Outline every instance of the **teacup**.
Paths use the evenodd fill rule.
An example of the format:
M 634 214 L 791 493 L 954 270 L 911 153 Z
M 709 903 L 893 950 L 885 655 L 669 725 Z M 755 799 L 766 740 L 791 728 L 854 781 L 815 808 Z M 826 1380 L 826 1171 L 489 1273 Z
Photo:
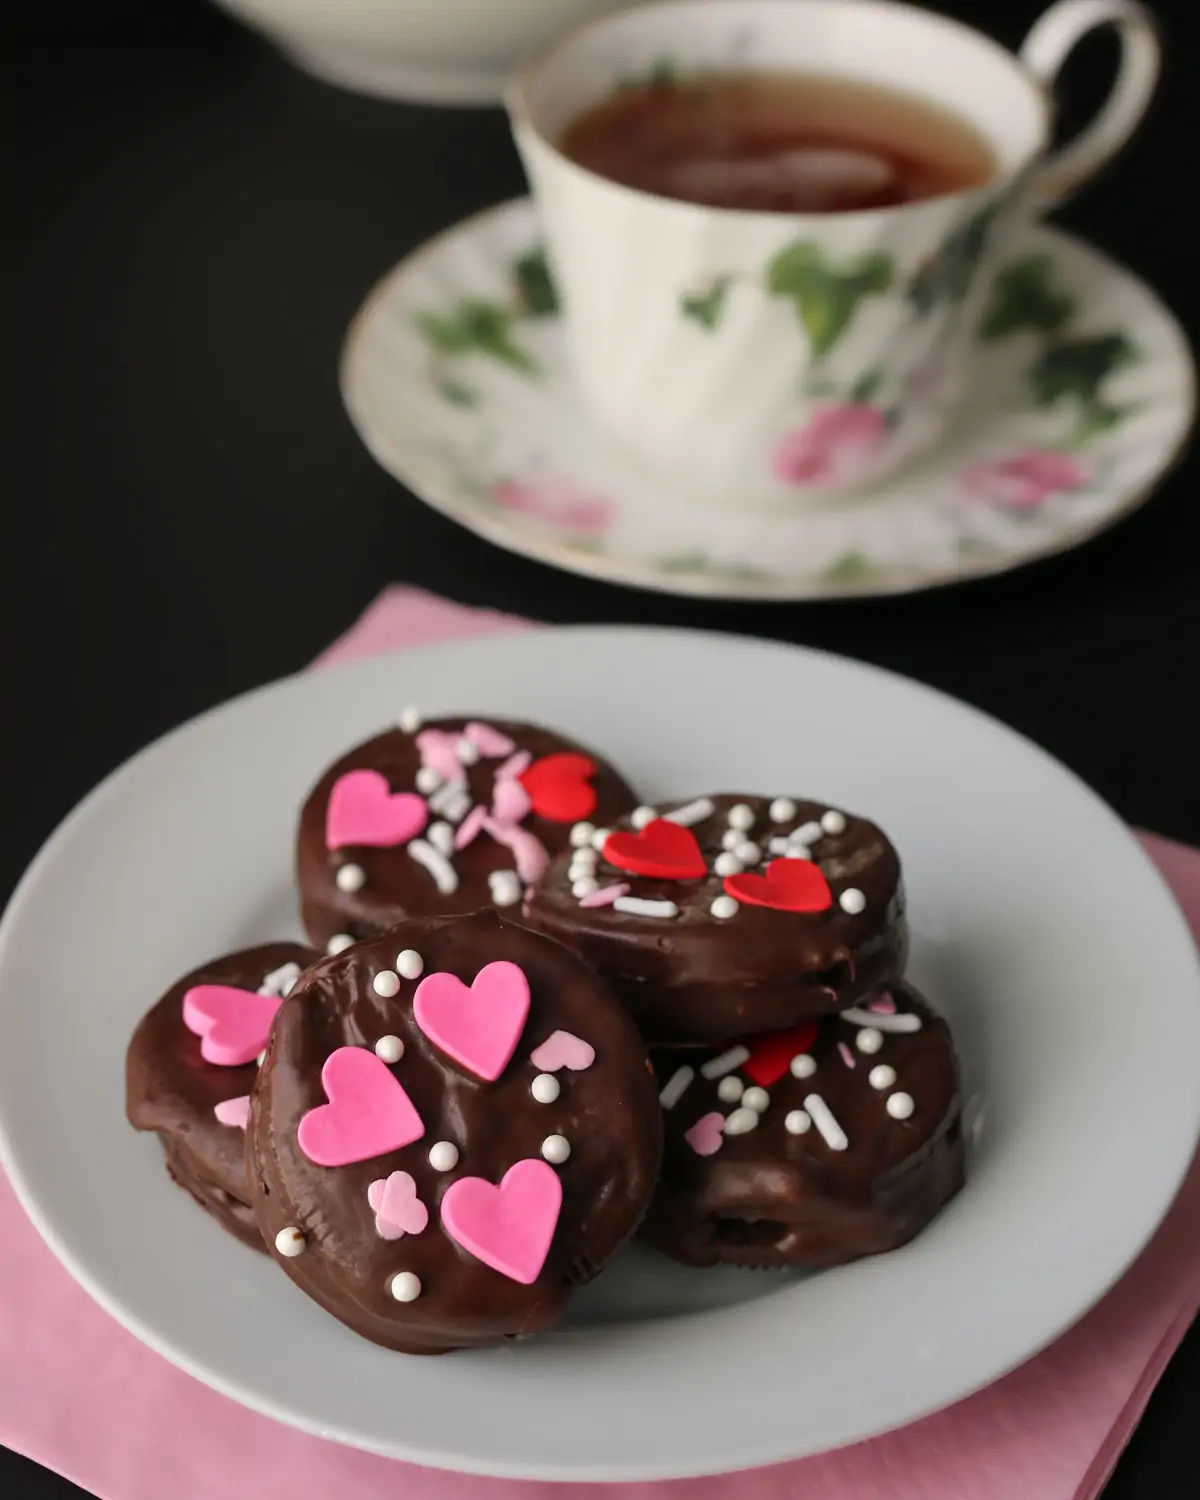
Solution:
M 891 0 L 672 0 L 587 22 L 532 59 L 509 86 L 508 105 L 516 138 L 537 202 L 565 313 L 567 347 L 584 400 L 606 432 L 646 461 L 694 479 L 697 493 L 776 502 L 873 483 L 941 440 L 968 385 L 975 327 L 997 257 L 1022 227 L 1073 192 L 1129 138 L 1143 115 L 1156 83 L 1161 54 L 1154 23 L 1137 0 L 1059 0 L 1037 22 L 1017 55 L 955 20 Z M 879 210 L 802 214 L 708 207 L 620 185 L 576 164 L 557 145 L 567 124 L 628 81 L 665 64 L 677 74 L 790 70 L 865 82 L 924 98 L 975 127 L 992 149 L 996 170 L 980 187 Z M 1080 37 L 1104 24 L 1118 30 L 1122 57 L 1112 92 L 1092 123 L 1072 143 L 1052 152 L 1052 85 Z

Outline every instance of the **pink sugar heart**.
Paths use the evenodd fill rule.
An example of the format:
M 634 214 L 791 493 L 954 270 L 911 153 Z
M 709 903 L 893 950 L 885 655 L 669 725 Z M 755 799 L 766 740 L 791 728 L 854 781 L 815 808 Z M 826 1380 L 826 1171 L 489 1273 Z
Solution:
M 591 1045 L 571 1033 L 557 1029 L 537 1048 L 530 1054 L 530 1061 L 542 1072 L 553 1073 L 563 1068 L 573 1071 L 586 1070 L 595 1060 L 595 1051 Z
M 684 1134 L 684 1139 L 697 1155 L 706 1156 L 714 1154 L 722 1144 L 725 1119 L 720 1112 L 714 1111 L 704 1115 L 688 1130 Z
M 376 1230 L 382 1238 L 390 1240 L 398 1239 L 407 1234 L 420 1234 L 428 1224 L 428 1209 L 418 1196 L 416 1184 L 410 1173 L 395 1170 L 387 1178 L 373 1181 L 368 1187 L 368 1201 L 376 1216 Z
M 250 1095 L 243 1095 L 218 1102 L 214 1107 L 213 1113 L 219 1122 L 230 1127 L 246 1129 L 249 1117 Z
M 326 845 L 330 850 L 350 846 L 388 847 L 405 843 L 423 830 L 428 819 L 428 809 L 423 798 L 411 792 L 392 793 L 386 778 L 379 772 L 365 768 L 348 772 L 335 782 L 329 794 L 326 816 Z
M 502 822 L 517 823 L 527 816 L 531 807 L 531 802 L 528 794 L 523 786 L 517 779 L 496 781 L 493 791 L 493 800 L 492 813 L 494 818 Z
M 452 974 L 444 972 L 429 974 L 418 984 L 413 1003 L 413 1014 L 419 1028 L 438 1048 L 476 1076 L 491 1082 L 498 1078 L 514 1052 L 528 1015 L 530 996 L 527 978 L 519 965 L 506 961 L 495 961 L 480 969 L 470 987 Z
M 307 1111 L 301 1119 L 296 1136 L 302 1152 L 316 1165 L 335 1167 L 376 1157 L 410 1144 L 424 1134 L 424 1124 L 407 1094 L 385 1063 L 365 1048 L 345 1046 L 332 1052 L 323 1066 L 321 1081 L 329 1102 Z
M 461 1177 L 447 1188 L 441 1200 L 441 1218 L 446 1234 L 471 1254 L 507 1278 L 528 1285 L 536 1280 L 545 1262 L 561 1210 L 562 1186 L 555 1169 L 542 1159 L 526 1158 L 511 1167 L 497 1186 L 479 1177 Z
M 484 757 L 497 758 L 511 754 L 515 749 L 515 743 L 508 737 L 486 723 L 472 722 L 465 726 L 464 735 L 479 751 Z
M 458 752 L 458 746 L 463 735 L 435 729 L 426 729 L 417 734 L 416 740 L 423 766 L 434 771 L 446 782 L 457 783 L 465 781 L 466 773 Z
M 203 984 L 191 987 L 183 996 L 182 1012 L 185 1025 L 201 1038 L 201 1055 L 207 1061 L 219 1066 L 239 1066 L 252 1062 L 267 1045 L 271 1024 L 282 1001 L 278 996 L 266 996 L 231 986 L 218 984 Z

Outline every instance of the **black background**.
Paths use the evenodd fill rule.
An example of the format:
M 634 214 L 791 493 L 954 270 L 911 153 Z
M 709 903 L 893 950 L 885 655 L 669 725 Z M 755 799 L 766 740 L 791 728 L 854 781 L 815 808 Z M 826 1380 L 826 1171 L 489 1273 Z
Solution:
M 585 581 L 497 551 L 431 512 L 375 467 L 353 434 L 336 392 L 336 359 L 346 324 L 371 283 L 410 248 L 474 210 L 522 191 L 522 177 L 500 112 L 420 109 L 353 98 L 296 74 L 264 44 L 198 0 L 106 0 L 75 19 L 52 6 L 6 22 L 2 57 L 5 336 L 4 469 L 1 486 L 0 892 L 7 892 L 57 821 L 102 776 L 158 733 L 231 695 L 300 667 L 348 625 L 386 582 L 413 581 L 452 598 L 556 621 L 662 622 L 732 630 L 819 645 L 893 667 L 964 697 L 1033 736 L 1084 776 L 1132 822 L 1200 843 L 1200 767 L 1193 724 L 1200 664 L 1197 463 L 1186 459 L 1142 512 L 1079 551 L 1004 578 L 902 599 L 785 606 L 689 602 Z M 1155 5 L 1169 40 L 1161 95 L 1136 145 L 1061 216 L 1158 287 L 1194 336 L 1200 311 L 1195 214 L 1200 17 L 1192 0 Z M 1192 1493 L 1200 1460 L 1200 1333 L 1192 1328 L 1108 1487 L 1105 1500 L 1146 1500 Z M 939 6 L 1016 46 L 1041 7 L 1040 0 L 952 0 Z M 1067 76 L 1066 127 L 1086 113 L 1111 68 L 1111 46 L 1088 43 Z M 0 1494 L 44 1500 L 81 1492 L 0 1448 Z

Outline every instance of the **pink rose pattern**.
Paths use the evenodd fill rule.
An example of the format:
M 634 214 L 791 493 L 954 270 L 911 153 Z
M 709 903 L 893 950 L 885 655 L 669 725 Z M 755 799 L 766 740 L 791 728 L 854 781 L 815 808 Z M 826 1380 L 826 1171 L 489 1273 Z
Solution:
M 775 449 L 772 467 L 776 477 L 787 483 L 816 488 L 836 488 L 856 481 L 867 475 L 880 455 L 887 438 L 887 426 L 883 412 L 874 405 L 859 403 L 819 405 L 806 425 L 785 434 Z
M 581 489 L 568 479 L 548 474 L 522 480 L 499 481 L 492 486 L 491 495 L 494 502 L 509 511 L 537 519 L 557 531 L 577 536 L 598 536 L 603 534 L 611 523 L 613 507 L 610 501 Z
M 965 469 L 959 477 L 963 492 L 969 500 L 991 504 L 1010 511 L 1026 513 L 1036 510 L 1054 495 L 1075 492 L 1085 485 L 1089 477 L 1089 469 L 1071 454 L 1055 450 L 1027 449 L 1001 460 L 981 462 Z

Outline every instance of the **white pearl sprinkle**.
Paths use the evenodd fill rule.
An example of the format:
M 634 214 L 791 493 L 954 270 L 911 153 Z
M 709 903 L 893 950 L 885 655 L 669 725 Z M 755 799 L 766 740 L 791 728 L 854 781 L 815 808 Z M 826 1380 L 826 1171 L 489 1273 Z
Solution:
M 412 949 L 404 949 L 398 954 L 395 965 L 397 973 L 403 978 L 409 980 L 417 979 L 423 972 L 424 964 L 420 953 Z
M 757 1128 L 759 1121 L 759 1115 L 757 1111 L 748 1107 L 739 1107 L 730 1114 L 726 1119 L 723 1133 L 728 1136 L 734 1136 L 749 1132 Z
M 372 986 L 376 994 L 384 998 L 391 998 L 399 992 L 400 986 L 400 978 L 396 973 L 390 970 L 382 970 L 373 977 Z
M 572 868 L 589 869 L 594 869 L 598 862 L 599 856 L 596 851 L 589 847 L 574 850 L 571 856 L 570 863 Z
M 418 791 L 426 795 L 433 793 L 442 785 L 442 779 L 439 773 L 431 766 L 422 766 L 417 771 L 415 777 L 415 784 Z
M 824 831 L 820 822 L 809 821 L 792 832 L 790 838 L 799 843 L 810 844 L 820 839 Z
M 489 878 L 489 888 L 494 904 L 502 906 L 515 905 L 520 901 L 522 894 L 522 886 L 519 878 L 514 871 L 496 871 Z
M 713 917 L 719 920 L 727 920 L 735 916 L 739 909 L 740 903 L 734 898 L 725 893 L 714 898 L 710 906 L 710 912 Z
M 733 852 L 737 858 L 741 860 L 744 865 L 751 865 L 756 863 L 761 859 L 762 853 L 760 846 L 752 841 L 745 841 L 737 846 Z
M 339 866 L 336 872 L 335 879 L 338 888 L 344 892 L 352 894 L 362 889 L 366 881 L 366 876 L 362 867 L 354 863 L 346 863 Z
M 655 809 L 649 806 L 644 805 L 636 808 L 631 815 L 631 823 L 634 829 L 640 831 L 657 818 L 658 814 Z
M 773 800 L 769 808 L 769 818 L 775 822 L 784 822 L 793 818 L 796 813 L 796 805 L 790 798 L 781 797 Z
M 730 827 L 737 830 L 746 831 L 753 827 L 755 819 L 753 811 L 747 804 L 739 803 L 732 806 L 727 813 L 727 821 Z
M 455 749 L 457 757 L 462 765 L 469 766 L 474 765 L 479 761 L 480 755 L 478 747 L 469 739 L 464 737 L 457 742 Z
M 801 1053 L 791 1059 L 790 1066 L 790 1071 L 793 1077 L 800 1079 L 811 1077 L 816 1071 L 817 1066 L 815 1061 L 809 1053 Z
M 734 853 L 727 851 L 719 855 L 714 863 L 713 869 L 716 874 L 723 877 L 735 875 L 742 872 L 743 867 L 741 862 Z
M 558 1099 L 561 1091 L 559 1081 L 551 1074 L 544 1073 L 536 1075 L 531 1084 L 531 1094 L 536 1101 L 543 1104 L 552 1103 Z
M 555 1166 L 564 1163 L 569 1157 L 571 1153 L 571 1146 L 565 1137 L 559 1134 L 552 1134 L 543 1141 L 541 1149 L 542 1157 Z
M 842 892 L 838 898 L 840 907 L 849 914 L 854 915 L 861 913 L 866 907 L 866 898 L 862 891 L 855 888 L 848 888 Z
M 894 1068 L 886 1064 L 879 1064 L 871 1069 L 868 1076 L 871 1086 L 875 1089 L 881 1091 L 890 1087 L 896 1080 L 896 1073 Z
M 856 1045 L 859 1051 L 865 1054 L 873 1054 L 879 1051 L 883 1042 L 883 1034 L 875 1027 L 863 1027 L 858 1032 L 856 1038 Z
M 391 1034 L 381 1037 L 376 1043 L 374 1049 L 376 1056 L 386 1063 L 393 1064 L 399 1061 L 404 1053 L 404 1043 L 400 1037 Z
M 826 834 L 835 835 L 842 833 L 846 827 L 846 819 L 841 812 L 834 810 L 828 810 L 821 817 L 821 827 Z
M 326 954 L 331 956 L 339 954 L 354 944 L 355 940 L 349 933 L 336 933 L 326 943 Z
M 914 1112 L 914 1102 L 911 1096 L 907 1092 L 898 1091 L 887 1098 L 886 1105 L 888 1114 L 893 1118 L 899 1120 L 908 1119 Z
M 742 832 L 734 828 L 729 828 L 722 836 L 722 848 L 728 851 L 733 851 L 744 841 Z
M 451 1171 L 459 1162 L 459 1150 L 453 1142 L 444 1140 L 433 1143 L 429 1150 L 428 1157 L 429 1164 L 435 1171 L 442 1172 Z
M 789 1133 L 795 1135 L 801 1135 L 807 1132 L 811 1127 L 812 1122 L 810 1116 L 806 1111 L 797 1109 L 787 1113 L 784 1122 L 785 1130 Z
M 275 1238 L 275 1247 L 278 1253 L 285 1257 L 290 1258 L 300 1255 L 306 1248 L 306 1239 L 301 1230 L 295 1226 L 287 1226 L 279 1231 Z
M 808 846 L 802 843 L 794 842 L 789 842 L 786 851 L 786 858 L 812 861 L 813 856 Z
M 421 712 L 416 706 L 409 705 L 401 713 L 398 721 L 400 729 L 409 734 L 417 732 L 422 727 L 423 719 Z
M 740 1101 L 745 1090 L 744 1084 L 736 1075 L 728 1075 L 720 1080 L 717 1090 L 718 1099 L 726 1103 L 736 1103 Z
M 593 894 L 598 888 L 598 882 L 590 876 L 583 876 L 573 881 L 571 888 L 573 896 L 579 898 Z
M 767 1090 L 755 1085 L 745 1089 L 741 1101 L 744 1106 L 752 1109 L 761 1114 L 766 1110 L 770 1102 L 770 1097 Z
M 448 822 L 442 821 L 436 821 L 427 828 L 425 836 L 429 843 L 442 854 L 448 856 L 454 852 L 454 830 Z
M 574 824 L 570 830 L 569 841 L 571 846 L 578 849 L 584 848 L 590 845 L 595 831 L 594 827 L 590 822 L 582 821 Z
M 420 1296 L 422 1289 L 422 1284 L 419 1277 L 415 1273 L 408 1271 L 398 1273 L 392 1277 L 389 1286 L 392 1297 L 400 1303 L 409 1303 L 414 1301 Z
M 612 831 L 606 828 L 600 828 L 595 830 L 592 836 L 592 846 L 598 853 L 603 854 L 604 846 Z

